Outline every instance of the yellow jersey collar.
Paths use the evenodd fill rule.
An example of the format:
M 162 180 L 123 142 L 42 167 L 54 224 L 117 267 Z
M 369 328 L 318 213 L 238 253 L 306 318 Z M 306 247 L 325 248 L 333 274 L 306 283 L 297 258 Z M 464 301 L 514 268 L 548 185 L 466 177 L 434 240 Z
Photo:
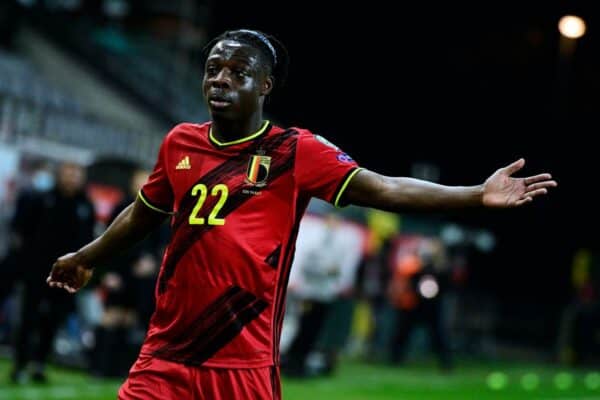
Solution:
M 209 129 L 209 138 L 212 143 L 220 147 L 234 145 L 250 141 L 258 137 L 267 131 L 267 129 L 270 125 L 270 120 L 265 120 L 261 128 L 257 131 L 249 135 L 239 139 L 233 141 L 223 142 L 220 141 L 215 138 L 212 132 L 212 123 Z

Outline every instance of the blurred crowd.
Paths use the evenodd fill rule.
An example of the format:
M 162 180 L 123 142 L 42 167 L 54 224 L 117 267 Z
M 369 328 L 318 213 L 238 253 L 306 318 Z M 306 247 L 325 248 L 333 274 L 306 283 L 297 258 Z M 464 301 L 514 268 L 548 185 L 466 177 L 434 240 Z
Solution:
M 168 225 L 162 228 L 127 252 L 117 256 L 106 265 L 99 268 L 91 285 L 75 297 L 63 291 L 49 288 L 45 281 L 53 262 L 57 257 L 79 248 L 93 239 L 134 199 L 149 173 L 143 169 L 135 168 L 128 172 L 129 188 L 111 187 L 119 196 L 102 196 L 89 184 L 85 167 L 74 162 L 39 160 L 33 163 L 30 171 L 15 176 L 17 181 L 10 183 L 14 194 L 5 197 L 3 207 L 7 207 L 7 200 L 12 197 L 12 212 L 5 214 L 4 236 L 8 244 L 0 263 L 1 288 L 0 297 L 0 340 L 11 348 L 13 363 L 10 378 L 15 384 L 29 380 L 43 382 L 47 379 L 45 369 L 47 361 L 52 357 L 58 362 L 89 368 L 90 372 L 99 376 L 124 376 L 137 355 L 154 307 L 154 282 L 159 270 L 162 254 L 168 239 Z
M 45 12 L 44 3 L 66 4 L 71 2 L 1 2 L 0 7 L 0 148 L 0 355 L 11 359 L 10 379 L 16 383 L 46 380 L 47 361 L 86 369 L 98 377 L 125 377 L 139 350 L 154 308 L 154 285 L 169 236 L 168 224 L 128 252 L 117 256 L 98 270 L 89 286 L 74 296 L 47 287 L 45 281 L 55 258 L 84 244 L 100 234 L 133 199 L 147 176 L 148 160 L 152 160 L 166 127 L 182 120 L 202 120 L 207 117 L 200 100 L 196 60 L 207 34 L 189 21 L 173 23 L 174 15 L 147 22 L 145 35 L 124 29 L 120 15 L 95 18 L 96 11 Z M 399 365 L 432 356 L 441 371 L 450 372 L 461 357 L 479 355 L 497 357 L 498 295 L 485 292 L 472 278 L 495 254 L 495 236 L 486 230 L 408 215 L 399 215 L 350 207 L 341 210 L 314 200 L 301 224 L 289 285 L 282 341 L 282 371 L 287 376 L 310 377 L 333 374 L 340 360 L 349 357 L 371 362 Z M 600 251 L 593 241 L 574 251 L 571 270 L 572 299 L 563 308 L 556 327 L 548 330 L 556 346 L 545 357 L 568 365 L 597 364 L 600 360 Z M 69 69 L 69 57 L 95 66 L 111 84 L 136 98 L 143 107 L 134 107 L 75 68 Z M 199 9 L 197 18 L 206 23 L 209 17 Z M 138 7 L 155 2 L 135 2 Z
M 403 216 L 372 210 L 349 207 L 341 210 L 314 199 L 300 225 L 296 254 L 290 278 L 282 340 L 282 373 L 287 376 L 310 377 L 333 374 L 340 358 L 349 357 L 366 361 L 399 365 L 418 359 L 434 358 L 441 371 L 450 372 L 459 357 L 490 354 L 493 344 L 496 314 L 489 297 L 471 290 L 470 277 L 474 268 L 485 268 L 486 257 L 493 257 L 494 236 L 484 231 L 470 230 L 453 224 L 431 223 L 418 228 Z M 0 259 L 0 344 L 12 360 L 10 379 L 15 383 L 46 380 L 45 368 L 48 361 L 85 368 L 92 374 L 103 377 L 125 377 L 139 350 L 154 308 L 154 286 L 170 231 L 167 224 L 127 253 L 119 255 L 98 270 L 91 285 L 74 296 L 46 286 L 45 280 L 55 258 L 92 240 L 132 201 L 148 175 L 148 171 L 135 165 L 120 171 L 122 185 L 106 183 L 116 178 L 107 165 L 86 167 L 71 161 L 23 157 L 11 175 L 3 181 L 0 233 L 4 243 Z M 590 248 L 582 248 L 574 254 L 572 272 L 573 302 L 565 307 L 556 337 L 555 359 L 569 365 L 596 363 L 599 352 L 600 312 L 598 297 L 599 268 L 598 255 Z

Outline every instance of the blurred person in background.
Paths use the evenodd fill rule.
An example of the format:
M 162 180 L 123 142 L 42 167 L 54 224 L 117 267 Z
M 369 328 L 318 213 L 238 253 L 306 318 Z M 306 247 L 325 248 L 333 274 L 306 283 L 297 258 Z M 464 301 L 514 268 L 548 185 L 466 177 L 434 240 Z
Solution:
M 297 242 L 297 248 L 291 271 L 288 289 L 290 301 L 298 301 L 300 312 L 297 331 L 286 354 L 282 356 L 282 372 L 287 375 L 300 377 L 332 372 L 335 367 L 337 356 L 336 352 L 315 348 L 334 301 L 341 296 L 351 296 L 355 281 L 356 273 L 363 256 L 365 236 L 361 229 L 344 222 L 341 217 L 331 210 L 323 216 L 306 218 L 301 222 Z M 306 362 L 314 359 L 314 366 Z M 345 327 L 337 325 L 336 329 L 343 329 Z
M 573 288 L 573 299 L 564 309 L 561 320 L 558 338 L 558 356 L 560 361 L 569 365 L 598 365 L 600 361 L 600 252 L 590 246 L 578 249 L 574 254 L 571 272 L 571 277 Z
M 0 333 L 0 343 L 10 341 L 11 331 L 14 327 L 9 322 L 14 319 L 12 314 L 17 311 L 14 306 L 14 296 L 10 297 L 14 292 L 15 284 L 19 277 L 19 258 L 22 258 L 22 238 L 10 225 L 15 223 L 14 217 L 19 197 L 21 205 L 35 194 L 49 191 L 54 187 L 55 179 L 52 166 L 48 163 L 37 160 L 29 165 L 21 166 L 23 172 L 19 178 L 15 177 L 10 184 L 11 197 L 15 197 L 10 203 L 10 210 L 6 219 L 7 228 L 5 234 L 6 247 L 0 263 L 0 325 L 2 329 Z
M 69 249 L 83 245 L 93 239 L 95 216 L 93 206 L 84 191 L 86 180 L 86 170 L 80 165 L 69 162 L 63 162 L 58 166 L 56 176 L 51 185 L 47 185 L 48 177 L 35 178 L 44 181 L 33 184 L 49 190 L 32 190 L 21 193 L 17 201 L 16 210 L 11 226 L 13 238 L 17 279 L 22 283 L 22 296 L 20 322 L 14 336 L 14 362 L 10 377 L 13 382 L 20 383 L 27 379 L 26 370 L 29 360 L 33 361 L 31 378 L 37 382 L 46 382 L 45 365 L 50 353 L 57 330 L 69 314 L 75 311 L 75 299 L 63 291 L 45 285 L 43 279 L 49 263 Z
M 55 262 L 47 279 L 48 284 L 75 293 L 91 279 L 95 267 L 138 241 L 171 217 L 172 236 L 161 267 L 156 290 L 156 306 L 142 350 L 119 392 L 119 399 L 245 398 L 280 399 L 279 343 L 287 285 L 300 220 L 311 198 L 320 198 L 338 206 L 352 204 L 398 212 L 408 209 L 438 209 L 480 207 L 506 208 L 524 205 L 556 185 L 548 173 L 518 179 L 513 176 L 526 162 L 522 159 L 496 171 L 482 184 L 474 186 L 446 186 L 407 177 L 388 177 L 362 168 L 348 155 L 322 137 L 306 129 L 278 127 L 262 117 L 265 100 L 285 79 L 289 58 L 286 48 L 275 37 L 256 31 L 242 29 L 226 32 L 209 42 L 202 91 L 212 119 L 202 124 L 182 123 L 173 128 L 163 141 L 154 170 L 133 204 L 126 208 L 98 239 L 61 257 Z M 326 86 L 315 90 L 327 92 Z
M 369 250 L 358 271 L 358 294 L 367 303 L 370 323 L 370 328 L 365 337 L 365 356 L 368 361 L 380 361 L 387 358 L 389 351 L 389 345 L 386 333 L 390 331 L 390 313 L 393 312 L 389 304 L 387 293 L 388 284 L 390 280 L 392 259 L 392 245 L 399 232 L 401 223 L 400 217 L 396 214 L 369 208 L 366 213 L 367 225 L 370 231 L 369 242 Z
M 403 241 L 407 249 L 401 249 L 393 268 L 388 292 L 390 301 L 397 310 L 396 326 L 391 345 L 391 362 L 398 364 L 404 361 L 408 350 L 410 335 L 419 324 L 423 324 L 427 327 L 432 347 L 439 360 L 440 367 L 445 370 L 449 370 L 452 366 L 448 341 L 449 335 L 446 328 L 442 311 L 442 304 L 448 278 L 448 262 L 443 243 L 438 238 L 411 238 Z
M 91 356 L 91 370 L 94 375 L 110 377 L 124 376 L 138 353 L 154 309 L 154 287 L 168 233 L 168 226 L 163 225 L 162 229 L 158 229 L 131 249 L 115 258 L 108 266 L 100 285 L 104 300 L 104 310 L 101 322 L 95 331 L 96 343 Z M 108 220 L 108 224 L 112 223 L 123 210 L 134 201 L 137 194 L 150 175 L 150 171 L 136 169 L 131 176 L 129 189 L 123 200 L 117 204 Z M 121 352 L 113 353 L 113 348 L 120 348 Z

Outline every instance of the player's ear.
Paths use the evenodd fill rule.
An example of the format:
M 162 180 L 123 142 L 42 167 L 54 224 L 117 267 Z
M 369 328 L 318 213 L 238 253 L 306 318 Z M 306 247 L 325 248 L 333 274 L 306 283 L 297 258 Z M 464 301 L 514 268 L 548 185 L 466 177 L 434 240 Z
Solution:
M 263 81 L 261 87 L 261 95 L 265 96 L 270 94 L 273 88 L 273 77 L 269 75 Z

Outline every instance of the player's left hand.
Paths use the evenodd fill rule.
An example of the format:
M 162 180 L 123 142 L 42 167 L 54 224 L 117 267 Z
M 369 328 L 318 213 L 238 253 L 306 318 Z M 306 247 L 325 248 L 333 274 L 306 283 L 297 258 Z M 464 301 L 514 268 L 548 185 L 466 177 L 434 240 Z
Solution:
M 549 187 L 557 187 L 557 182 L 553 180 L 549 173 L 545 173 L 523 178 L 515 178 L 511 176 L 525 166 L 525 160 L 522 158 L 507 166 L 499 169 L 494 173 L 485 181 L 482 200 L 485 207 L 500 207 L 504 208 L 520 206 L 530 202 L 536 197 L 547 193 Z

